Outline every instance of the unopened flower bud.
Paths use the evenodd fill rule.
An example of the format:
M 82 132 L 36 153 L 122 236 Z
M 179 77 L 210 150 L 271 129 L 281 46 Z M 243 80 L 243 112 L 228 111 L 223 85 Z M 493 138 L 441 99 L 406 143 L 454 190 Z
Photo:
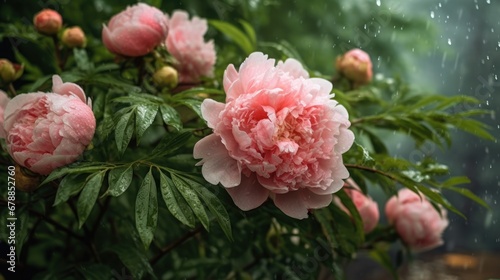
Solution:
M 16 188 L 21 191 L 26 192 L 31 192 L 35 190 L 40 186 L 41 180 L 39 175 L 35 174 L 24 168 L 22 168 L 18 165 L 16 163 L 15 170 L 15 174 Z
M 62 25 L 62 19 L 61 15 L 57 12 L 53 10 L 49 9 L 44 9 L 34 16 L 33 22 L 36 29 L 39 32 L 46 35 L 52 35 L 56 34 L 61 29 Z
M 0 82 L 7 84 L 12 82 L 19 78 L 22 75 L 24 68 L 22 65 L 16 64 L 11 63 L 9 60 L 5 59 L 0 59 Z
M 75 27 L 66 28 L 63 33 L 61 39 L 62 43 L 66 46 L 70 48 L 80 48 L 85 47 L 86 43 L 86 38 L 85 34 L 81 28 L 77 26 Z
M 368 54 L 360 49 L 353 49 L 341 56 L 336 58 L 336 65 L 337 71 L 352 81 L 356 84 L 361 85 L 366 84 L 370 82 L 372 78 L 372 63 Z
M 163 66 L 163 67 L 159 69 L 155 72 L 153 76 L 153 80 L 156 85 L 160 87 L 164 87 L 173 88 L 177 86 L 178 82 L 178 73 L 176 69 L 170 66 Z

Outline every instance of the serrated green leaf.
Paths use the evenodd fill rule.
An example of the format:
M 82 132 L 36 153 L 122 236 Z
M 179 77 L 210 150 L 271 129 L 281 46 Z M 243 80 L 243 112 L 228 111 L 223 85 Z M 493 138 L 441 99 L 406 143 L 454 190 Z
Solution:
M 251 42 L 248 36 L 238 28 L 230 23 L 218 20 L 209 20 L 209 24 L 214 27 L 225 35 L 240 47 L 245 53 L 247 55 L 254 51 L 254 47 Z
M 171 179 L 167 177 L 164 173 L 159 170 L 160 176 L 160 184 L 162 196 L 170 213 L 177 219 L 184 224 L 192 228 L 195 226 L 195 220 L 192 211 L 186 203 L 186 201 L 180 196 Z
M 164 104 L 164 105 L 160 106 L 161 115 L 164 122 L 164 123 L 173 127 L 177 130 L 181 130 L 182 128 L 182 123 L 179 114 L 175 109 L 168 105 Z
M 151 169 L 150 169 L 143 181 L 140 187 L 136 198 L 135 209 L 135 218 L 136 228 L 143 244 L 145 248 L 148 248 L 153 238 L 157 226 L 158 214 L 158 206 L 156 184 Z
M 137 141 L 139 143 L 141 138 L 144 133 L 151 125 L 154 121 L 158 111 L 158 105 L 148 104 L 139 104 L 136 108 L 136 121 L 135 126 Z
M 118 196 L 124 193 L 129 187 L 132 181 L 133 175 L 133 170 L 132 165 L 127 165 L 125 166 L 119 167 L 111 170 L 108 175 L 108 181 L 109 187 L 106 193 L 112 196 Z
M 183 198 L 184 198 L 191 208 L 204 227 L 208 230 L 209 228 L 209 220 L 206 212 L 204 207 L 201 202 L 196 192 L 183 180 L 175 174 L 173 173 L 171 174 L 174 185 L 181 194 Z
M 119 153 L 123 153 L 127 147 L 132 137 L 134 129 L 134 124 L 132 116 L 133 116 L 133 111 L 129 111 L 131 112 L 126 113 L 120 117 L 116 125 L 115 132 L 115 140 Z
M 110 248 L 111 251 L 113 251 L 132 274 L 133 279 L 143 279 L 146 273 L 150 274 L 153 279 L 157 279 L 145 253 L 137 248 L 128 244 L 124 244 L 122 245 L 115 245 Z M 119 273 L 121 274 L 121 270 Z
M 93 208 L 95 204 L 101 188 L 102 184 L 106 171 L 103 171 L 89 175 L 83 188 L 82 192 L 81 192 L 77 202 L 77 209 L 79 224 L 79 228 L 81 228 L 87 219 Z
M 205 204 L 209 209 L 210 211 L 215 217 L 228 239 L 232 240 L 232 232 L 230 219 L 226 209 L 220 201 L 215 195 L 200 184 L 188 178 L 183 177 L 182 180 L 188 184 L 195 192 L 197 192 L 199 197 L 201 197 Z
M 62 203 L 67 201 L 70 197 L 79 193 L 84 186 L 85 180 L 82 180 L 81 175 L 83 174 L 69 174 L 62 179 L 57 190 L 55 200 L 53 206 L 56 206 Z

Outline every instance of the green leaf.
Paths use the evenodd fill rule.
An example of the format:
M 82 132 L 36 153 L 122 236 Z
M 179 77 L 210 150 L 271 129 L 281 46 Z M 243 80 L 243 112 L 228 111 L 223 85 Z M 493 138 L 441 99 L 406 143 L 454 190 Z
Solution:
M 69 174 L 61 180 L 58 188 L 53 206 L 56 206 L 62 203 L 67 201 L 70 197 L 79 193 L 84 186 L 85 180 L 82 180 L 82 174 Z
M 485 208 L 489 210 L 491 210 L 490 206 L 482 199 L 473 193 L 469 190 L 464 188 L 460 188 L 451 186 L 445 186 L 444 188 L 454 191 L 472 200 Z
M 87 264 L 78 266 L 77 268 L 78 272 L 80 272 L 85 280 L 94 280 L 115 279 L 113 276 L 117 277 L 117 279 L 121 279 L 116 276 L 122 276 L 122 272 L 113 270 L 112 268 L 108 266 L 103 264 L 91 263 L 92 264 Z
M 447 180 L 441 184 L 441 186 L 446 188 L 447 187 L 463 184 L 467 184 L 471 182 L 470 179 L 465 176 L 460 176 L 456 177 L 453 177 Z
M 438 204 L 442 205 L 451 211 L 466 219 L 465 215 L 462 213 L 450 203 L 446 200 L 445 200 L 441 194 L 434 191 L 426 187 L 421 185 L 416 185 L 417 189 L 425 195 L 432 201 Z
M 141 138 L 144 133 L 151 125 L 153 123 L 158 111 L 158 105 L 148 104 L 141 104 L 136 107 L 136 125 L 135 123 L 137 142 L 139 143 Z
M 123 153 L 127 147 L 132 137 L 134 129 L 132 115 L 133 117 L 133 112 L 131 111 L 127 113 L 126 113 L 120 117 L 116 125 L 115 132 L 115 139 L 119 153 Z
M 237 21 L 241 24 L 254 48 L 255 48 L 257 42 L 255 30 L 254 29 L 247 21 L 243 20 L 242 20 Z
M 17 233 L 15 237 L 16 241 L 16 252 L 19 256 L 22 251 L 23 246 L 27 240 L 28 238 L 29 230 L 28 232 L 29 226 L 29 224 L 30 216 L 28 211 L 19 211 L 21 212 L 18 216 L 18 224 Z
M 211 192 L 199 183 L 192 180 L 188 178 L 182 178 L 182 180 L 188 184 L 196 192 L 197 192 L 199 197 L 201 197 L 205 204 L 209 209 L 211 213 L 215 215 L 215 217 L 228 239 L 232 240 L 232 235 L 231 224 L 229 216 L 226 209 L 218 198 Z
M 254 47 L 251 41 L 247 35 L 238 28 L 230 23 L 218 20 L 209 20 L 209 24 L 214 27 L 225 35 L 240 47 L 245 53 L 247 55 L 254 51 Z
M 357 209 L 352 200 L 343 189 L 342 190 L 335 193 L 340 199 L 343 205 L 348 209 L 351 214 L 353 218 L 356 229 L 357 237 L 358 244 L 362 244 L 364 241 L 364 227 L 362 219 Z
M 89 59 L 87 53 L 85 49 L 74 48 L 73 51 L 74 58 L 76 63 L 79 70 L 86 72 L 94 68 L 93 62 L 89 61 Z
M 192 228 L 195 226 L 194 216 L 191 209 L 187 205 L 185 200 L 180 195 L 174 185 L 171 179 L 167 177 L 164 173 L 159 170 L 160 176 L 160 184 L 162 196 L 170 213 L 177 219 L 184 224 Z
M 133 279 L 143 279 L 146 272 L 151 275 L 153 279 L 157 279 L 151 266 L 147 258 L 146 254 L 134 246 L 130 246 L 128 243 L 121 245 L 115 245 L 110 248 L 111 251 L 115 252 L 120 260 L 127 268 L 132 274 Z M 119 271 L 120 276 L 122 271 Z
M 142 242 L 145 248 L 148 248 L 153 238 L 157 226 L 158 214 L 158 206 L 156 184 L 150 168 L 140 187 L 136 198 L 135 209 L 135 217 L 136 227 Z
M 204 227 L 208 230 L 209 228 L 209 220 L 206 212 L 198 196 L 194 190 L 183 180 L 175 174 L 171 173 L 172 179 L 175 186 L 189 205 L 193 211 Z
M 201 107 L 202 102 L 201 100 L 193 99 L 182 99 L 184 100 L 179 100 L 178 102 L 190 108 L 201 118 L 202 118 Z
M 96 202 L 106 171 L 103 171 L 89 175 L 77 202 L 77 208 L 79 224 L 79 228 L 81 228 L 87 219 L 93 208 Z
M 118 196 L 124 193 L 129 187 L 132 181 L 133 175 L 133 171 L 132 164 L 120 167 L 110 170 L 108 177 L 108 181 L 109 187 L 106 193 L 112 196 Z
M 163 156 L 169 155 L 173 152 L 185 145 L 188 140 L 193 134 L 189 131 L 183 131 L 181 132 L 168 134 L 160 140 L 159 144 L 153 149 L 152 154 L 158 157 Z
M 96 172 L 101 170 L 105 167 L 103 163 L 76 163 L 76 164 L 68 166 L 62 167 L 51 172 L 47 178 L 43 181 L 41 185 L 48 183 L 68 174 L 79 173 L 91 173 Z
M 370 255 L 372 259 L 373 259 L 384 267 L 388 271 L 390 272 L 393 278 L 393 279 L 398 280 L 399 278 L 396 268 L 394 266 L 388 253 L 388 250 L 375 247 L 375 249 L 370 251 Z
M 175 109 L 168 105 L 164 104 L 165 105 L 160 106 L 161 115 L 164 122 L 164 123 L 173 127 L 177 130 L 181 130 L 182 129 L 182 125 L 181 120 L 179 114 Z

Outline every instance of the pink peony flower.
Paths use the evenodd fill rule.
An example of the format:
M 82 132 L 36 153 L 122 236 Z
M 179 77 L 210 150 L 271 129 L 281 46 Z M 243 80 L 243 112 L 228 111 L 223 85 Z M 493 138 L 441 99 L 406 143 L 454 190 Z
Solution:
M 447 213 L 445 209 L 442 209 L 440 214 L 425 197 L 419 195 L 408 189 L 401 189 L 396 196 L 392 197 L 386 204 L 385 211 L 390 224 L 392 224 L 404 242 L 411 248 L 416 251 L 422 251 L 431 249 L 443 244 L 443 241 L 441 237 L 443 232 L 448 225 Z
M 377 202 L 373 201 L 371 197 L 364 195 L 358 185 L 350 178 L 346 180 L 346 184 L 352 188 L 343 188 L 347 194 L 352 200 L 362 219 L 365 233 L 369 233 L 375 228 L 378 223 L 380 215 Z M 336 200 L 337 205 L 343 210 L 349 214 L 349 210 L 342 204 L 340 200 Z
M 103 25 L 102 39 L 105 46 L 113 53 L 125 56 L 135 57 L 144 55 L 152 51 L 155 47 L 164 42 L 167 35 L 167 17 L 161 11 L 156 8 L 143 3 L 139 3 L 112 17 L 107 26 Z
M 33 22 L 36 30 L 41 33 L 48 35 L 55 35 L 61 29 L 63 20 L 61 16 L 58 12 L 51 9 L 44 9 L 38 13 L 34 17 Z
M 169 33 L 166 42 L 167 50 L 177 61 L 175 67 L 179 70 L 180 82 L 198 82 L 201 76 L 205 76 L 209 77 L 213 76 L 213 70 L 216 59 L 216 54 L 213 41 L 205 42 L 204 37 L 208 27 L 206 20 L 194 16 L 190 22 L 188 13 L 184 11 L 175 11 L 168 23 L 169 29 Z
M 370 82 L 372 78 L 372 63 L 368 54 L 360 49 L 353 49 L 341 56 L 336 58 L 336 67 L 338 71 L 357 84 L 360 85 L 366 84 Z
M 10 99 L 6 94 L 4 91 L 0 90 L 0 138 L 5 138 L 6 136 L 6 134 L 3 127 L 4 119 L 4 111 L 7 105 L 7 104 L 10 100 Z
M 350 148 L 354 139 L 353 133 L 348 129 L 350 125 L 346 109 L 331 98 L 332 84 L 324 79 L 310 78 L 299 62 L 293 59 L 289 59 L 276 65 L 274 60 L 261 53 L 252 53 L 240 67 L 239 73 L 232 64 L 228 66 L 224 74 L 224 87 L 226 94 L 226 105 L 207 98 L 202 104 L 202 115 L 214 133 L 197 142 L 194 148 L 194 158 L 201 158 L 202 172 L 206 180 L 213 184 L 221 183 L 228 191 L 236 205 L 243 210 L 255 209 L 270 197 L 278 208 L 291 217 L 302 219 L 307 217 L 308 209 L 316 209 L 329 205 L 332 200 L 332 194 L 340 189 L 349 174 L 342 161 L 342 154 Z
M 55 169 L 73 162 L 81 155 L 85 148 L 91 141 L 95 132 L 96 122 L 90 104 L 85 103 L 86 99 L 84 91 L 77 85 L 73 83 L 63 83 L 59 76 L 53 75 L 53 93 L 44 93 L 40 92 L 16 95 L 7 105 L 4 115 L 5 119 L 4 124 L 8 152 L 17 163 L 39 174 L 46 175 L 50 173 Z

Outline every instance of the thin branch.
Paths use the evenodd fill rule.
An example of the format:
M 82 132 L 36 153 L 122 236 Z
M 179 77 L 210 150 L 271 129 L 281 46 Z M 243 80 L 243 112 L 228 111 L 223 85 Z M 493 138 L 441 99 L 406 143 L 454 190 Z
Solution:
M 189 232 L 188 232 L 173 242 L 162 248 L 160 252 L 150 260 L 150 264 L 153 265 L 158 261 L 166 254 L 175 248 L 191 238 L 202 231 L 203 227 L 200 226 L 195 229 Z
M 106 211 L 107 211 L 108 205 L 109 207 L 111 197 L 109 195 L 105 200 L 104 205 L 101 206 L 99 203 L 100 209 L 100 211 L 98 216 L 91 230 L 90 231 L 90 238 L 92 238 L 94 237 L 98 227 L 101 222 L 102 218 L 103 218 Z
M 345 167 L 348 168 L 353 168 L 367 171 L 378 174 L 382 175 L 390 179 L 398 182 L 404 184 L 400 179 L 390 174 L 380 170 L 365 166 L 358 165 L 354 164 L 345 164 Z

